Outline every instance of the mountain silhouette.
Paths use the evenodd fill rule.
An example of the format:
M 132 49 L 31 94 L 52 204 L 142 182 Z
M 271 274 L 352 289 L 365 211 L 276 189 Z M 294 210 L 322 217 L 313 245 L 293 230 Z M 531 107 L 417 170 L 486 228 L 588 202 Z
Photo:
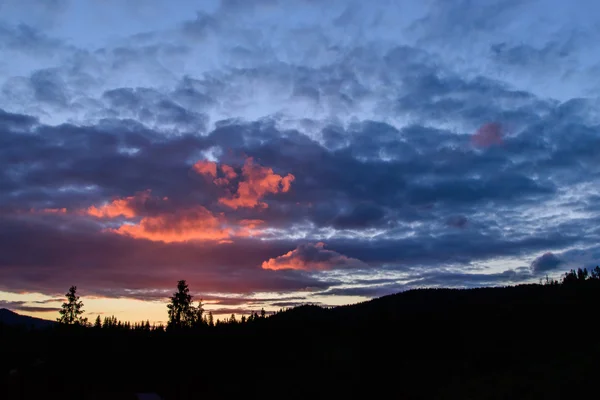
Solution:
M 55 321 L 32 317 L 19 314 L 7 309 L 3 308 L 0 311 L 0 324 L 3 324 L 11 326 L 24 326 L 30 328 L 37 329 L 41 329 L 51 327 L 57 323 Z

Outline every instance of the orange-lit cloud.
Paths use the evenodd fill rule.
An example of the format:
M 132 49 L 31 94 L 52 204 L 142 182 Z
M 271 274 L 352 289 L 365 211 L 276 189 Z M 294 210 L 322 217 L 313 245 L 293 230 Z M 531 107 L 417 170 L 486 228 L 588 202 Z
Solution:
M 264 202 L 260 201 L 265 195 L 269 194 L 284 193 L 289 191 L 292 183 L 295 178 L 291 173 L 284 177 L 278 174 L 275 174 L 273 169 L 254 164 L 252 158 L 248 158 L 243 166 L 241 180 L 238 185 L 237 189 L 231 196 L 220 198 L 219 202 L 231 208 L 236 209 L 242 207 L 252 208 L 253 207 L 267 208 L 269 206 Z
M 255 219 L 246 219 L 239 221 L 239 224 L 246 227 L 250 229 L 255 229 L 259 226 L 265 224 L 265 220 Z
M 214 179 L 214 183 L 218 186 L 228 186 L 231 182 L 232 180 L 237 178 L 238 176 L 233 167 L 232 167 L 228 165 L 224 164 L 220 166 L 220 169 L 223 176 L 219 178 Z
M 281 256 L 270 259 L 262 263 L 262 269 L 277 270 L 290 270 L 321 271 L 345 268 L 363 268 L 368 265 L 357 259 L 348 257 L 334 251 L 325 249 L 323 242 L 303 244 Z
M 217 163 L 205 160 L 201 160 L 194 164 L 193 170 L 204 176 L 213 178 L 213 183 L 228 190 L 229 194 L 219 199 L 219 203 L 234 209 L 259 207 L 260 208 L 267 208 L 269 205 L 261 200 L 268 194 L 284 193 L 289 191 L 292 183 L 295 179 L 294 175 L 288 174 L 284 177 L 275 173 L 272 168 L 265 167 L 255 164 L 252 157 L 246 159 L 240 175 L 238 174 L 233 167 L 225 164 L 219 165 L 220 175 L 218 174 Z M 239 180 L 236 188 L 234 180 Z M 232 184 L 235 188 L 231 188 Z
M 472 135 L 471 140 L 476 147 L 480 147 L 484 148 L 489 147 L 495 145 L 501 145 L 503 142 L 503 135 L 504 137 L 502 126 L 498 123 L 492 122 L 494 123 L 487 123 L 482 126 Z
M 235 172 L 234 168 L 225 164 L 224 164 L 220 166 L 221 170 L 227 179 L 232 180 L 230 179 L 234 179 L 237 177 L 237 173 Z
M 135 204 L 140 204 L 150 198 L 150 190 L 138 193 L 134 196 L 125 197 L 125 198 L 116 199 L 109 203 L 98 207 L 94 206 L 89 207 L 85 212 L 89 215 L 100 218 L 116 218 L 121 216 L 127 218 L 135 218 L 138 214 L 135 208 Z
M 237 231 L 236 235 L 240 237 L 248 237 L 252 236 L 256 237 L 262 234 L 261 228 L 265 223 L 265 221 L 257 219 L 245 219 L 238 222 L 239 227 Z
M 200 160 L 193 165 L 192 169 L 198 173 L 198 174 L 213 178 L 213 179 L 217 177 L 217 165 L 215 162 L 204 160 Z
M 111 202 L 98 207 L 91 206 L 82 213 L 100 218 L 110 218 L 123 217 L 130 220 L 117 228 L 107 228 L 106 231 L 138 239 L 144 239 L 168 243 L 194 241 L 215 241 L 219 243 L 232 243 L 231 239 L 238 237 L 255 237 L 261 235 L 261 227 L 265 221 L 257 219 L 245 219 L 238 222 L 228 220 L 223 213 L 215 214 L 203 206 L 199 205 L 151 215 L 144 215 L 143 211 L 147 201 L 151 199 L 150 190 L 132 196 L 115 199 Z M 161 201 L 168 201 L 167 196 Z
M 229 223 L 223 214 L 216 215 L 209 210 L 202 206 L 196 206 L 191 208 L 183 209 L 154 216 L 143 217 L 138 223 L 126 223 L 115 229 L 108 229 L 108 231 L 133 238 L 169 243 L 195 241 L 215 241 L 219 243 L 233 243 L 232 239 L 236 237 L 255 237 L 261 235 L 260 227 L 265 222 L 261 220 L 243 220 L 237 223 Z
M 147 239 L 153 241 L 161 241 L 167 243 L 193 241 L 191 240 L 217 241 L 226 240 L 235 235 L 235 230 L 227 226 L 226 222 L 222 216 L 216 216 L 203 206 L 197 206 L 192 208 L 182 210 L 178 210 L 171 213 L 155 216 L 142 218 L 140 222 L 136 224 L 125 224 L 116 229 L 109 230 L 115 233 L 132 237 L 138 239 Z

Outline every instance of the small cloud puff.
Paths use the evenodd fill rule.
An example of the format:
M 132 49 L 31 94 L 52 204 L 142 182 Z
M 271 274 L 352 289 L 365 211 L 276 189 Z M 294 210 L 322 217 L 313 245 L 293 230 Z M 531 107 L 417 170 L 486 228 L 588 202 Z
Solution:
M 564 263 L 564 261 L 551 252 L 548 252 L 535 259 L 531 264 L 531 268 L 532 272 L 537 273 L 553 270 L 559 266 Z
M 299 245 L 297 248 L 279 257 L 269 259 L 262 264 L 262 269 L 279 270 L 293 270 L 316 271 L 322 271 L 336 269 L 361 268 L 368 267 L 365 263 L 357 259 L 348 257 L 334 251 L 325 249 L 325 244 L 322 242 Z

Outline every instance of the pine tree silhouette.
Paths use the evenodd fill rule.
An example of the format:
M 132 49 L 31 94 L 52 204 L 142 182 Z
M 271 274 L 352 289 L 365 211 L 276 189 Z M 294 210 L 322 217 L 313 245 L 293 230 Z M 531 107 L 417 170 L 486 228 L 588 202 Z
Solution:
M 69 325 L 87 325 L 87 318 L 80 317 L 84 312 L 83 307 L 83 303 L 80 299 L 80 297 L 76 295 L 77 286 L 71 286 L 68 293 L 64 294 L 67 298 L 67 302 L 63 303 L 62 308 L 59 312 L 60 316 L 57 320 L 59 323 Z
M 195 323 L 198 311 L 192 304 L 192 297 L 189 293 L 189 289 L 185 280 L 179 280 L 177 286 L 177 292 L 170 298 L 170 302 L 167 306 L 169 319 L 167 328 L 174 329 L 192 327 Z

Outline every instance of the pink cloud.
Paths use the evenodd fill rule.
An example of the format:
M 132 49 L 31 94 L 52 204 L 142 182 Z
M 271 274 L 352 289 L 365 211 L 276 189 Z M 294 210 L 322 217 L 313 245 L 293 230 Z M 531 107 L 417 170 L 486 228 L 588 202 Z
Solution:
M 124 222 L 120 227 L 106 229 L 106 231 L 133 238 L 168 243 L 195 241 L 214 241 L 220 243 L 232 243 L 232 238 L 239 237 L 256 237 L 261 235 L 261 227 L 265 222 L 257 219 L 245 219 L 238 222 L 234 221 L 228 221 L 224 214 L 215 214 L 201 205 L 150 215 L 143 216 L 137 211 L 136 202 L 144 201 L 150 198 L 149 191 L 137 195 L 115 200 L 101 207 L 92 206 L 86 210 L 86 214 L 102 218 L 110 218 L 123 217 L 134 221 Z
M 230 179 L 234 179 L 237 177 L 237 173 L 235 172 L 234 168 L 225 164 L 224 164 L 220 166 L 221 170 L 227 179 L 232 180 Z
M 503 144 L 503 137 L 504 135 L 502 126 L 498 123 L 494 122 L 492 123 L 488 123 L 483 125 L 472 135 L 471 140 L 474 146 L 478 147 L 485 148 L 496 145 L 500 145 Z
M 245 208 L 267 208 L 268 204 L 262 200 L 266 195 L 271 194 L 284 193 L 289 191 L 292 183 L 295 179 L 294 175 L 290 174 L 284 176 L 274 173 L 274 169 L 255 164 L 253 158 L 249 157 L 245 162 L 239 175 L 233 167 L 225 164 L 220 165 L 217 169 L 217 164 L 211 161 L 201 160 L 194 164 L 193 170 L 199 174 L 213 179 L 214 184 L 225 189 L 228 194 L 218 199 L 220 203 L 232 209 Z
M 133 221 L 125 222 L 118 228 L 108 228 L 106 231 L 133 238 L 168 243 L 194 241 L 213 241 L 219 243 L 231 243 L 233 238 L 260 237 L 265 222 L 259 219 L 229 220 L 223 213 L 215 214 L 201 205 L 194 206 L 167 212 L 161 212 L 150 215 L 144 212 L 148 200 L 161 200 L 152 198 L 149 190 L 127 197 L 114 199 L 110 202 L 99 206 L 92 205 L 81 213 L 100 218 L 112 219 L 122 217 Z M 272 169 L 253 164 L 253 158 L 248 158 L 238 174 L 233 167 L 224 164 L 219 166 L 215 162 L 203 160 L 194 163 L 193 170 L 197 173 L 211 179 L 216 184 L 223 187 L 226 193 L 218 202 L 234 209 L 242 207 L 253 207 L 268 208 L 267 204 L 260 200 L 269 193 L 281 193 L 289 191 L 294 178 L 290 173 L 284 177 L 274 173 Z M 162 201 L 169 200 L 165 197 Z
M 363 268 L 368 266 L 358 259 L 348 257 L 334 251 L 325 249 L 325 245 L 322 241 L 314 244 L 311 243 L 300 245 L 295 249 L 288 252 L 278 257 L 270 259 L 262 263 L 262 269 L 275 270 L 293 270 L 316 271 L 321 271 L 346 268 Z
M 136 205 L 142 204 L 150 198 L 150 190 L 146 190 L 146 191 L 138 193 L 136 195 L 123 198 L 118 198 L 109 203 L 97 207 L 92 205 L 84 212 L 87 214 L 99 218 L 116 218 L 121 216 L 127 218 L 133 218 L 139 215 L 136 209 Z
M 224 241 L 235 235 L 235 230 L 228 225 L 222 215 L 215 215 L 201 205 L 196 207 L 180 210 L 155 216 L 150 216 L 142 218 L 140 222 L 136 224 L 124 224 L 116 229 L 110 229 L 109 231 L 134 238 L 168 243 L 194 241 Z
M 241 179 L 235 191 L 229 196 L 220 198 L 219 202 L 233 209 L 242 208 L 252 208 L 254 207 L 267 208 L 268 204 L 260 200 L 268 194 L 284 193 L 289 191 L 292 183 L 295 179 L 294 175 L 288 174 L 284 177 L 276 173 L 270 168 L 254 164 L 253 158 L 247 158 L 242 170 Z
M 217 165 L 215 162 L 204 160 L 200 160 L 193 165 L 193 170 L 199 174 L 202 175 L 213 178 L 213 179 L 217 177 Z

